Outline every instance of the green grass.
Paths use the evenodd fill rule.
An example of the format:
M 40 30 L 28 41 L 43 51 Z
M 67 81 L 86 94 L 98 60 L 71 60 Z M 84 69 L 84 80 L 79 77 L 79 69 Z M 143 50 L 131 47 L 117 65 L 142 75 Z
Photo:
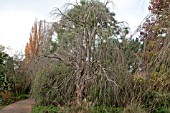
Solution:
M 79 106 L 63 107 L 60 108 L 55 106 L 33 106 L 32 111 L 31 113 L 75 113 L 79 112 L 86 113 L 119 113 L 124 109 L 122 108 L 118 108 L 106 106 L 103 106 L 91 107 L 87 109 L 86 107 Z
M 57 113 L 59 111 L 59 107 L 51 106 L 33 106 L 32 111 L 31 113 Z
M 0 110 L 5 107 L 4 105 L 0 105 Z
M 20 100 L 27 99 L 31 96 L 28 94 L 20 94 L 15 97 Z
M 166 108 L 158 108 L 156 112 L 154 113 L 170 113 L 170 109 Z
M 124 109 L 119 107 L 103 106 L 97 106 L 93 108 L 92 107 L 92 111 L 95 113 L 119 113 Z

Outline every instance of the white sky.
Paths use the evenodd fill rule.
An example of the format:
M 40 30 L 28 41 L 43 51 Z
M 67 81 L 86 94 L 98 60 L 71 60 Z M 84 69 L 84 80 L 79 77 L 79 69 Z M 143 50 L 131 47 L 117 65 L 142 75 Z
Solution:
M 50 14 L 49 14 L 51 10 L 55 7 L 57 7 L 61 9 L 65 9 L 64 8 L 65 3 L 77 1 L 75 0 L 0 0 L 0 44 L 1 44 L 7 47 L 10 46 L 10 49 L 11 47 L 13 51 L 23 51 L 25 47 L 26 42 L 28 42 L 29 38 L 30 31 L 35 19 L 49 19 Z M 132 31 L 138 26 L 143 19 L 148 13 L 148 10 L 149 0 L 110 0 L 114 2 L 114 8 L 110 8 L 116 12 L 116 19 L 119 21 L 124 21 L 128 22 L 130 27 L 131 27 Z

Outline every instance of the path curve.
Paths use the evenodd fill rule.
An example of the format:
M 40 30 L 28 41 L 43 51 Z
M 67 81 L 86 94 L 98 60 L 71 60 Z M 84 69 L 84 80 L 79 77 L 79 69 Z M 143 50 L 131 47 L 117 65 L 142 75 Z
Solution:
M 0 109 L 0 113 L 31 113 L 32 105 L 36 104 L 35 103 L 33 99 L 29 98 L 29 99 L 19 101 L 9 105 L 5 107 L 1 110 Z

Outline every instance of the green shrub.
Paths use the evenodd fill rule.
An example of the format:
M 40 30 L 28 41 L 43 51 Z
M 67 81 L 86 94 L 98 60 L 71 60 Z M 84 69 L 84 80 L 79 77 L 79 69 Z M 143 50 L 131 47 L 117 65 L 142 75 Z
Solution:
M 31 113 L 79 113 L 77 112 L 86 113 L 122 113 L 120 112 L 124 109 L 120 108 L 113 107 L 107 106 L 99 106 L 86 108 L 85 106 L 71 106 L 69 107 L 65 106 L 58 108 L 60 107 L 53 106 L 49 105 L 51 106 L 33 106 L 32 111 Z
M 54 106 L 34 106 L 32 109 L 31 113 L 57 113 L 59 110 L 59 108 Z
M 129 106 L 125 107 L 122 113 L 148 113 L 146 111 L 139 106 L 138 106 L 135 104 L 130 104 L 132 105 L 127 105 Z
M 50 104 L 56 105 L 60 104 L 61 105 L 67 102 L 71 101 L 72 98 L 74 94 L 75 90 L 73 82 L 69 82 L 74 78 L 71 78 L 72 74 L 73 74 L 72 70 L 73 70 L 71 66 L 67 66 L 63 64 L 59 64 L 56 66 L 52 66 L 48 68 L 45 68 L 38 72 L 36 75 L 33 86 L 33 95 L 35 99 L 36 102 L 41 105 L 52 105 Z
M 154 112 L 157 113 L 170 113 L 170 110 L 167 108 L 159 108 Z
M 20 100 L 21 100 L 29 98 L 31 96 L 28 94 L 20 94 L 15 97 Z
M 120 107 L 118 107 L 104 106 L 97 106 L 92 108 L 93 110 L 92 109 L 93 113 L 122 113 L 120 112 L 124 109 Z

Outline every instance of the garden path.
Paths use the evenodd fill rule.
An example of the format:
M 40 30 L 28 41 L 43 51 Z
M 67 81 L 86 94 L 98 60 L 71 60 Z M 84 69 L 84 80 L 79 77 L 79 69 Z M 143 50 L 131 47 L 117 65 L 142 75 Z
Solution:
M 0 109 L 0 113 L 31 113 L 32 105 L 34 105 L 35 104 L 34 99 L 30 98 L 28 99 L 19 101 L 9 105 L 5 107 L 1 110 Z

